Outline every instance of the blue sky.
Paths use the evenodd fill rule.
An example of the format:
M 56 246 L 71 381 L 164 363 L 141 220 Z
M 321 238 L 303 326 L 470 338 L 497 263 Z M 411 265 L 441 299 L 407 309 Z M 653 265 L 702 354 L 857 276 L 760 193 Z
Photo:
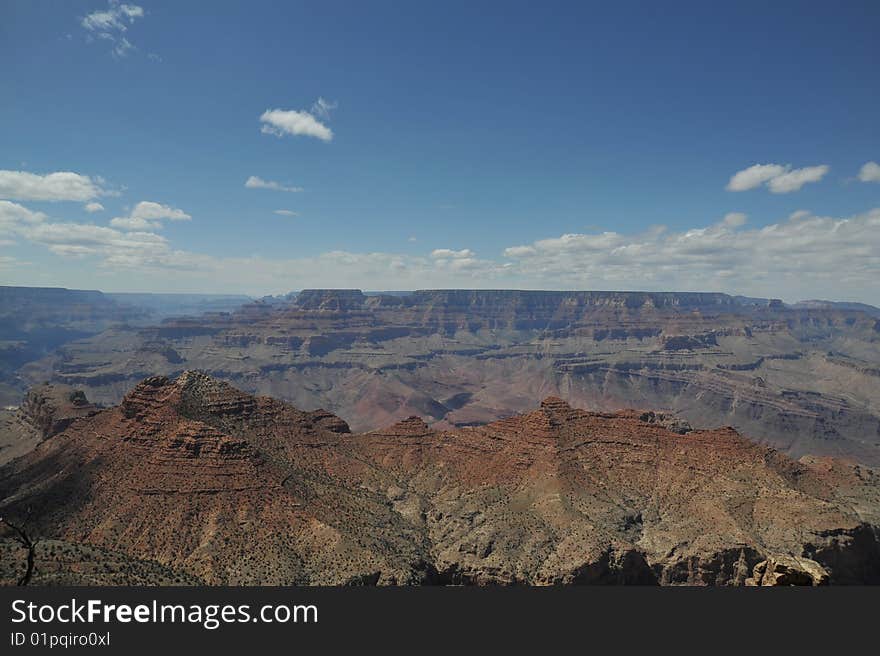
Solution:
M 394 289 L 453 287 L 715 290 L 796 300 L 816 296 L 880 303 L 880 166 L 880 80 L 880 6 L 877 2 L 811 3 L 646 3 L 382 2 L 214 3 L 9 0 L 0 5 L 0 60 L 7 62 L 0 87 L 0 279 L 8 284 L 52 285 L 109 290 L 274 293 L 318 285 Z M 245 186 L 252 176 L 296 191 Z

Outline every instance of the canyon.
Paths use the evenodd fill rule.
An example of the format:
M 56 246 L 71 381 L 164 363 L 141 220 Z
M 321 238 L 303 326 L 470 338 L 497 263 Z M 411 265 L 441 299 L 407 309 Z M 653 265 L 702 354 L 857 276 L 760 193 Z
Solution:
M 344 418 L 357 432 L 377 429 L 412 415 L 422 416 L 431 428 L 448 429 L 485 424 L 529 410 L 546 396 L 556 396 L 578 407 L 605 412 L 630 407 L 648 408 L 671 414 L 699 429 L 729 425 L 756 441 L 798 458 L 805 455 L 844 457 L 870 466 L 880 465 L 880 311 L 870 306 L 815 301 L 793 304 L 714 293 L 572 292 L 497 290 L 426 290 L 409 293 L 364 293 L 359 290 L 305 290 L 299 293 L 247 303 L 233 310 L 166 318 L 159 322 L 118 322 L 92 334 L 65 342 L 17 366 L 8 383 L 22 395 L 32 386 L 50 382 L 80 387 L 96 404 L 115 404 L 142 379 L 154 375 L 175 376 L 188 369 L 200 370 L 251 393 L 269 395 L 306 409 L 324 408 Z
M 15 584 L 32 559 L 29 584 L 176 585 L 466 585 L 505 584 L 814 585 L 880 582 L 880 310 L 864 305 L 811 300 L 796 304 L 716 293 L 439 290 L 386 293 L 319 289 L 254 300 L 237 297 L 147 298 L 65 290 L 0 288 L 1 346 L 0 491 L 0 584 Z M 13 526 L 27 531 L 34 548 L 24 548 Z

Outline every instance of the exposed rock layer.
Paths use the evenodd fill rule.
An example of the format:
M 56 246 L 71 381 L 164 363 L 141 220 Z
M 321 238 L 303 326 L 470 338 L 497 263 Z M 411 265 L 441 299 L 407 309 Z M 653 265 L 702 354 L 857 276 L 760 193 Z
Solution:
M 438 429 L 482 424 L 529 410 L 538 399 L 552 394 L 580 407 L 606 411 L 631 405 L 659 409 L 701 429 L 725 424 L 797 458 L 807 454 L 843 456 L 880 467 L 880 337 L 876 318 L 862 309 L 826 303 L 795 308 L 717 294 L 682 293 L 425 290 L 406 295 L 366 295 L 357 290 L 305 290 L 291 301 L 248 304 L 238 311 L 171 320 L 151 328 L 115 328 L 95 337 L 65 345 L 56 354 L 21 368 L 20 375 L 33 383 L 49 380 L 85 387 L 91 399 L 114 404 L 142 378 L 157 373 L 173 376 L 190 367 L 206 371 L 249 392 L 280 397 L 304 408 L 326 408 L 350 421 L 354 430 L 372 430 L 416 414 Z

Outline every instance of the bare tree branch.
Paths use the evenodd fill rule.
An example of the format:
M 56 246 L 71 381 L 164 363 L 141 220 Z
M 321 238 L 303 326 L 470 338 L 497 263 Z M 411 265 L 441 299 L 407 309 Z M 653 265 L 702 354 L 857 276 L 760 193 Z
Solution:
M 27 563 L 27 568 L 25 573 L 19 580 L 17 586 L 25 586 L 29 584 L 33 575 L 36 545 L 40 542 L 39 538 L 33 539 L 28 534 L 26 528 L 32 514 L 30 507 L 24 519 L 20 526 L 13 523 L 4 517 L 0 517 L 0 523 L 4 524 L 15 532 L 13 539 L 28 550 Z

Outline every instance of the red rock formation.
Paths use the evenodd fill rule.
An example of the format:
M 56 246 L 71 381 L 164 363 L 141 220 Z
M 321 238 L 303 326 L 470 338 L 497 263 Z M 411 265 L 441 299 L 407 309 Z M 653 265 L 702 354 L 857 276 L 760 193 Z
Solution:
M 11 515 L 32 507 L 40 535 L 105 549 L 213 583 L 246 584 L 585 583 L 731 584 L 808 582 L 799 572 L 810 571 L 809 583 L 880 582 L 880 544 L 877 537 L 880 506 L 876 473 L 831 459 L 799 462 L 740 437 L 733 429 L 670 432 L 655 412 L 598 413 L 582 411 L 555 397 L 546 398 L 537 410 L 477 427 L 433 431 L 416 416 L 371 433 L 349 434 L 344 423 L 325 412 L 308 413 L 267 397 L 252 397 L 203 374 L 187 371 L 175 380 L 155 376 L 140 383 L 118 406 L 78 420 L 30 453 L 0 469 L 0 512 Z

